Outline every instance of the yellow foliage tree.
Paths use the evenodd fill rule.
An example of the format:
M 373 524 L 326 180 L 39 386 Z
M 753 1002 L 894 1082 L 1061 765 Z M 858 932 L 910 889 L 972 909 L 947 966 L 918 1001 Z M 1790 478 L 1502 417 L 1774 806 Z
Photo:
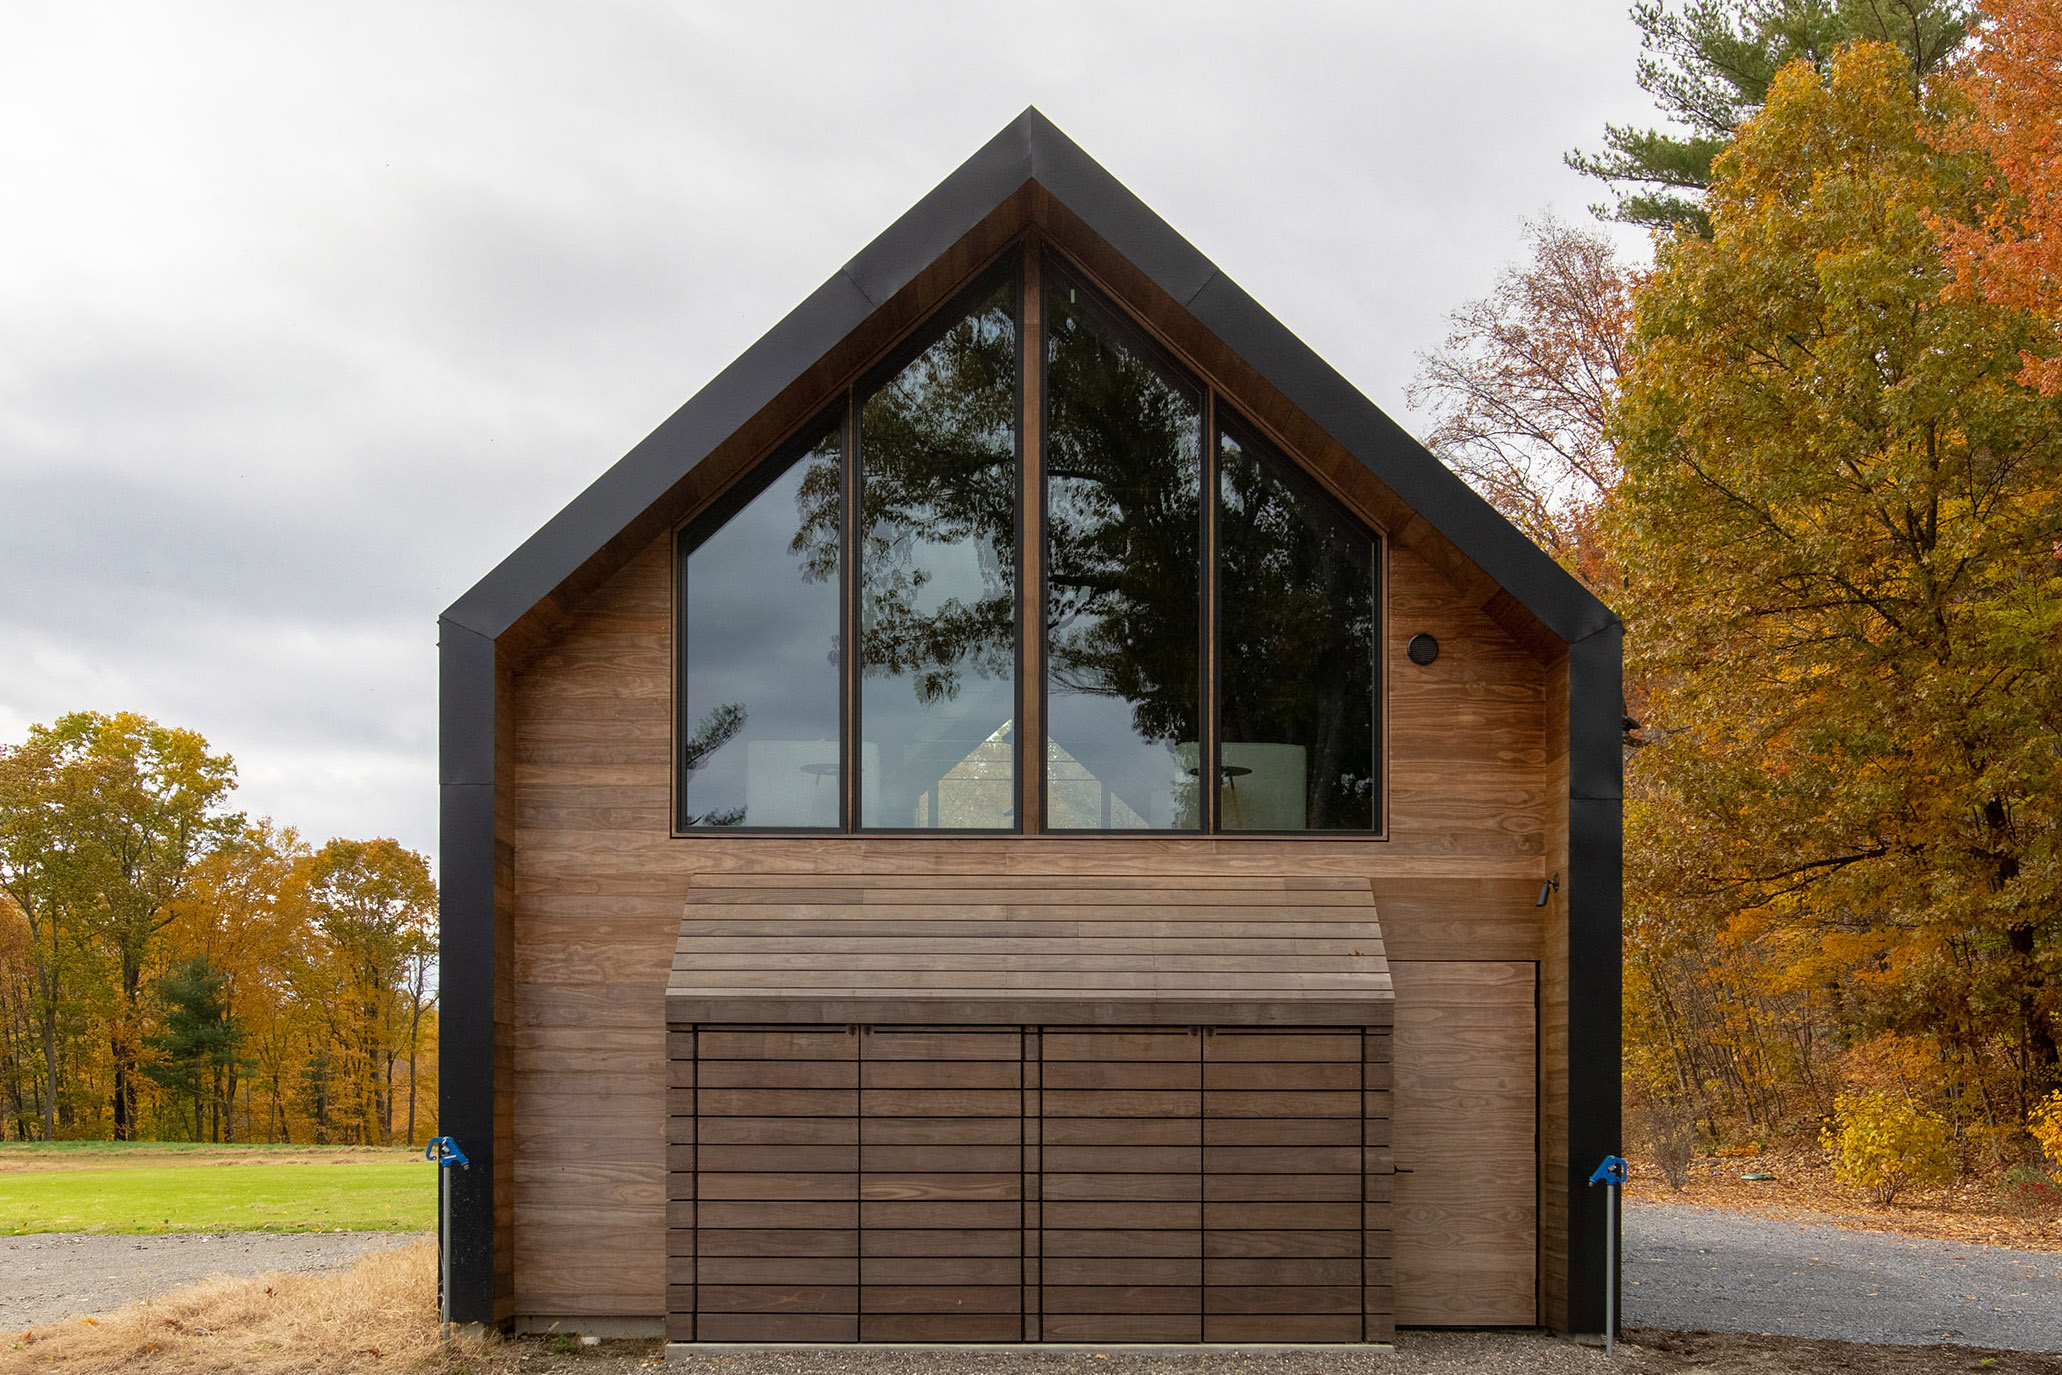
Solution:
M 1841 1182 L 1865 1190 L 1874 1201 L 1887 1205 L 1906 1190 L 1946 1184 L 1954 1175 L 1947 1127 L 1943 1120 L 1900 1097 L 1873 1091 L 1838 1095 L 1834 1123 L 1824 1134 L 1825 1143 L 1836 1153 L 1835 1174 Z
M 2029 1125 L 2032 1134 L 2053 1165 L 2062 1169 L 2062 1090 L 2058 1090 L 2043 1101 L 2032 1114 Z
M 1607 550 L 1623 574 L 1631 675 L 1648 684 L 1651 746 L 1634 756 L 1628 786 L 1628 1016 L 1637 1036 L 1672 1037 L 1681 1089 L 1707 1102 L 1736 1091 L 1754 1112 L 1780 1114 L 1782 1085 L 1811 1084 L 1832 1049 L 1888 1032 L 1931 1046 L 1960 1107 L 2016 1131 L 2057 1077 L 2062 1000 L 2062 656 L 2062 405 L 2018 384 L 2021 351 L 2045 338 L 2045 326 L 2018 308 L 1955 292 L 1935 226 L 1977 220 L 1995 187 L 1981 151 L 1943 152 L 1930 141 L 1955 111 L 1953 95 L 1922 98 L 1896 49 L 1863 43 L 1842 49 L 1824 76 L 1804 63 L 1785 69 L 1717 165 L 1707 202 L 1713 237 L 1681 233 L 1660 242 L 1655 271 L 1637 292 L 1635 338 L 1611 433 L 1624 473 L 1606 515 Z
M 334 840 L 314 851 L 291 829 L 226 813 L 234 766 L 197 735 L 129 714 L 79 713 L 31 730 L 25 743 L 0 746 L 0 1138 L 185 1136 L 218 1140 L 386 1142 L 433 1133 L 436 1050 L 436 894 L 426 859 L 391 840 Z

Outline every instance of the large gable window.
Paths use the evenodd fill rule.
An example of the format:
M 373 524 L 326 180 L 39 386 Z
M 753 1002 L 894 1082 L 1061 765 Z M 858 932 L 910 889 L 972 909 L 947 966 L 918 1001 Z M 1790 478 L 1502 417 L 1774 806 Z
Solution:
M 1380 833 L 1379 540 L 1134 320 L 1048 252 L 1036 263 L 1008 259 L 849 389 L 842 404 L 680 533 L 679 831 L 1365 834 Z

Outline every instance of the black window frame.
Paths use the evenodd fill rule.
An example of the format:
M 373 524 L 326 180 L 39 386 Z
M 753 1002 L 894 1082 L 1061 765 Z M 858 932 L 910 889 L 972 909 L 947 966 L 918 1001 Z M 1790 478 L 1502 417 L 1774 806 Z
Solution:
M 1388 625 L 1388 533 L 1332 491 L 1286 443 L 1279 440 L 1094 277 L 1047 243 L 1033 241 L 1010 246 L 978 271 L 711 502 L 675 528 L 672 624 L 674 639 L 670 813 L 673 838 L 746 837 L 1134 840 L 1385 841 L 1389 838 Z M 1201 527 L 1199 562 L 1198 730 L 1199 824 L 1194 828 L 1052 828 L 1046 825 L 1049 780 L 1046 592 L 1050 535 L 1047 507 L 1048 354 L 1042 301 L 1034 339 L 1027 312 L 1028 261 L 1036 253 L 1040 291 L 1057 279 L 1087 294 L 1127 344 L 1194 388 L 1201 401 Z M 862 754 L 859 555 L 862 490 L 861 415 L 865 401 L 1007 281 L 1011 289 L 1018 383 L 1014 462 L 1017 476 L 1013 584 L 1014 612 L 1011 827 L 982 828 L 861 825 Z M 1276 460 L 1293 483 L 1373 541 L 1374 654 L 1370 667 L 1375 789 L 1372 829 L 1224 830 L 1220 787 L 1200 786 L 1205 761 L 1218 774 L 1222 745 L 1219 657 L 1223 642 L 1218 550 L 1221 435 L 1226 434 Z M 685 716 L 687 555 L 833 431 L 840 439 L 841 495 L 839 569 L 839 824 L 835 827 L 687 826 L 682 748 L 690 728 Z M 1036 453 L 1027 452 L 1026 350 L 1036 348 Z M 1024 490 L 1036 486 L 1038 549 L 1027 552 Z M 1026 744 L 1023 709 L 1035 689 L 1039 740 Z M 1030 635 L 1038 636 L 1038 682 L 1027 685 L 1025 648 Z M 1038 829 L 1026 828 L 1027 800 L 1037 798 Z

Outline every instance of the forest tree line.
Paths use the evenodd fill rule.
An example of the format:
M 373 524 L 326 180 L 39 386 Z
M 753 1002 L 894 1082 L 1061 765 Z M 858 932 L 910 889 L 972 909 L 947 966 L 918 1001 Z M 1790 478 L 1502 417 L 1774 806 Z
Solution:
M 231 811 L 236 767 L 197 734 L 134 715 L 81 712 L 30 729 L 24 741 L 0 746 L 0 1140 L 143 1139 L 340 1144 L 422 1143 L 436 1130 L 436 892 L 426 858 L 388 839 L 305 842 L 293 829 Z
M 1548 217 L 1529 226 L 1530 256 L 1454 316 L 1445 345 L 1424 355 L 1412 395 L 1436 452 L 1622 615 L 1627 625 L 1625 1023 L 1629 1142 L 1667 1158 L 1811 1130 L 1849 1094 L 1906 1104 L 1950 1129 L 1962 1169 L 1983 1178 L 2036 1167 L 2062 1084 L 2062 222 L 2062 0 L 1999 0 L 1980 9 L 1934 0 L 1695 0 L 1635 6 L 1646 49 L 1638 72 L 1670 126 L 1608 128 L 1605 152 L 1568 158 L 1620 192 L 1599 214 L 1650 227 L 1652 264 L 1628 261 L 1610 235 Z

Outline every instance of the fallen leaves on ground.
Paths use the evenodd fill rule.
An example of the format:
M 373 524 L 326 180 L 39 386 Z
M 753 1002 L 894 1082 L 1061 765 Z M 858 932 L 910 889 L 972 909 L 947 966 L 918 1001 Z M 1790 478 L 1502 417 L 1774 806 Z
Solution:
M 1634 1157 L 1624 1195 L 1626 1202 L 1684 1204 L 1746 1213 L 1769 1218 L 1970 1244 L 1983 1244 L 2062 1252 L 2062 1215 L 2015 1213 L 1998 1201 L 1994 1185 L 1972 1180 L 1916 1193 L 1889 1205 L 1879 1205 L 1835 1181 L 1828 1152 L 1816 1146 L 1780 1143 L 1755 1152 L 1700 1159 L 1693 1164 L 1686 1189 L 1673 1191 L 1651 1160 Z M 1774 1174 L 1772 1181 L 1745 1182 L 1740 1176 L 1755 1173 Z

